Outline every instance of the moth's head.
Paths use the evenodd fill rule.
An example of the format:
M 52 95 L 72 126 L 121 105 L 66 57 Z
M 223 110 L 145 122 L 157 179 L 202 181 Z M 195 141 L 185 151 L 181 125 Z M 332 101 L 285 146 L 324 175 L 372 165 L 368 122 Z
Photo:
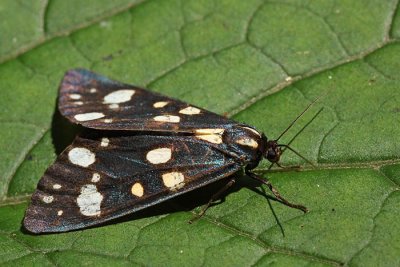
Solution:
M 275 163 L 279 161 L 282 153 L 282 151 L 276 140 L 267 140 L 266 143 L 264 152 L 263 156 L 269 161 L 272 163 Z

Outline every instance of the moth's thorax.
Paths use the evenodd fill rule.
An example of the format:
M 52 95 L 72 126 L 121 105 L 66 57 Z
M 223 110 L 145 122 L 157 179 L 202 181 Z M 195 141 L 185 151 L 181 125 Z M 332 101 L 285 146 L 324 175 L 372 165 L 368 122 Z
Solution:
M 231 128 L 226 130 L 224 134 L 224 142 L 228 147 L 229 150 L 238 156 L 238 157 L 243 163 L 254 162 L 258 163 L 261 159 L 262 155 L 262 151 L 264 150 L 265 143 L 263 135 L 256 130 L 248 126 L 244 125 L 235 125 Z

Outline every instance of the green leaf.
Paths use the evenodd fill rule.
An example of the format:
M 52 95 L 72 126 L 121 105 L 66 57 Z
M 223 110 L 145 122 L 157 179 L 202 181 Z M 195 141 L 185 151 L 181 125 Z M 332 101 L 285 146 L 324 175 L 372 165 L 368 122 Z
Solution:
M 305 266 L 400 266 L 400 224 L 399 219 L 400 185 L 400 75 L 400 10 L 396 0 L 334 1 L 191 0 L 115 1 L 63 1 L 59 0 L 24 2 L 11 0 L 0 3 L 0 27 L 2 39 L 0 46 L 0 256 L 0 265 L 82 265 L 97 266 L 101 265 L 200 266 L 248 266 L 252 265 Z M 292 146 L 317 165 L 318 169 L 312 169 L 293 153 L 284 152 L 282 165 L 303 165 L 301 172 L 267 172 L 268 163 L 264 161 L 257 169 L 264 177 L 268 177 L 286 199 L 306 205 L 311 211 L 305 214 L 258 194 L 256 185 L 244 176 L 238 175 L 238 184 L 221 203 L 210 208 L 205 216 L 191 225 L 187 222 L 222 184 L 212 185 L 100 227 L 67 233 L 48 235 L 30 235 L 21 229 L 21 222 L 31 194 L 44 171 L 77 132 L 56 113 L 57 90 L 64 71 L 77 67 L 85 67 L 120 81 L 148 87 L 152 90 L 181 99 L 254 126 L 271 138 L 276 138 L 309 103 L 322 95 L 322 99 L 279 141 L 287 142 L 323 107 L 322 113 L 297 137 Z

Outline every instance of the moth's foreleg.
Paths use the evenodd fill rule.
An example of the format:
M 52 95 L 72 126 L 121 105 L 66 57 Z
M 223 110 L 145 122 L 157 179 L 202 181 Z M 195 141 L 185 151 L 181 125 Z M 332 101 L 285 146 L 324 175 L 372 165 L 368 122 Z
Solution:
M 295 204 L 290 202 L 281 196 L 279 192 L 271 183 L 268 179 L 265 179 L 260 177 L 256 174 L 247 169 L 245 171 L 248 176 L 266 185 L 271 191 L 276 198 L 277 199 L 284 204 L 289 207 L 301 210 L 306 213 L 309 210 L 304 206 L 299 204 Z

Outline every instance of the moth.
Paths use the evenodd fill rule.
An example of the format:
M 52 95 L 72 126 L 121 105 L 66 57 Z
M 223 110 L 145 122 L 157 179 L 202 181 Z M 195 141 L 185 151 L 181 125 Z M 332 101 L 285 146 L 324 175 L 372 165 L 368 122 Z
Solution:
M 260 177 L 252 171 L 263 158 L 279 166 L 279 160 L 283 149 L 288 148 L 297 153 L 288 146 L 279 144 L 277 140 L 270 140 L 252 126 L 246 125 L 172 98 L 134 86 L 114 81 L 84 69 L 75 69 L 67 72 L 60 85 L 58 107 L 61 114 L 73 123 L 93 130 L 97 134 L 78 136 L 58 157 L 55 162 L 45 172 L 33 194 L 23 222 L 25 229 L 33 233 L 63 232 L 93 226 L 132 213 L 225 178 L 227 183 L 210 201 L 203 209 L 199 215 L 203 214 L 207 207 L 236 181 L 231 176 L 243 168 L 248 176 L 268 186 L 279 201 L 291 207 L 307 211 L 304 206 L 291 203 L 282 197 L 268 180 Z

